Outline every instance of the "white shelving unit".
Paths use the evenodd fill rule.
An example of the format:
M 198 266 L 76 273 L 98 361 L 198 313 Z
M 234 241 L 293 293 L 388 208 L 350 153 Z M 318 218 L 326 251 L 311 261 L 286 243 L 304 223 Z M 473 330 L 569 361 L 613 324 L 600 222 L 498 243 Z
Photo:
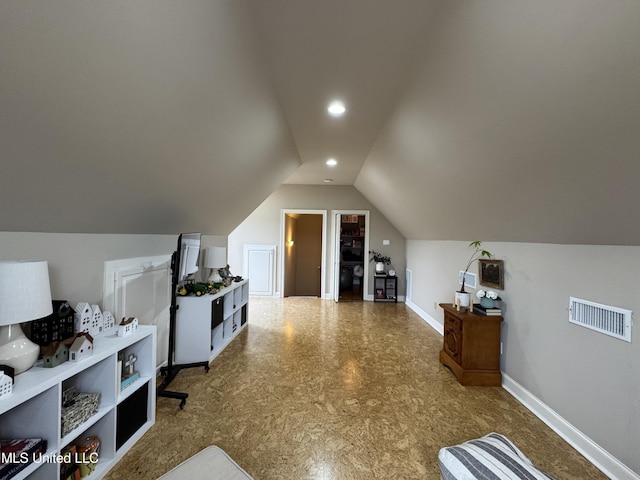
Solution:
M 140 326 L 133 334 L 120 338 L 114 333 L 95 337 L 93 355 L 78 362 L 66 362 L 54 368 L 35 367 L 15 377 L 12 394 L 0 399 L 0 438 L 43 438 L 47 440 L 47 457 L 52 457 L 77 440 L 93 435 L 100 439 L 100 455 L 92 479 L 102 478 L 126 452 L 155 422 L 155 404 L 156 326 Z M 97 413 L 63 437 L 61 424 L 62 392 L 70 386 L 74 386 L 81 392 L 100 393 L 100 401 Z M 60 479 L 60 463 L 49 461 L 33 462 L 11 479 L 56 480 Z M 117 357 L 120 352 L 137 356 L 135 367 L 141 378 L 121 392 L 117 379 Z
M 189 364 L 203 362 L 211 362 L 247 325 L 249 286 L 248 279 L 240 282 L 235 282 L 213 295 L 177 297 L 175 360 L 175 364 Z

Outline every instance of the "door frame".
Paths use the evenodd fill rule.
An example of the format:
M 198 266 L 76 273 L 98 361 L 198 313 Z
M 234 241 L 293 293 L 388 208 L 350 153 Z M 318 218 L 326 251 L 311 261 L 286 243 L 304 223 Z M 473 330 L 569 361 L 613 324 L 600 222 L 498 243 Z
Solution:
M 338 303 L 339 299 L 340 254 L 340 227 L 342 215 L 351 215 L 355 214 L 365 216 L 365 235 L 363 252 L 365 252 L 368 257 L 370 232 L 370 210 L 345 209 L 340 210 L 332 210 L 333 224 L 333 229 L 332 256 L 331 260 L 333 277 L 331 298 Z M 364 273 L 362 281 L 363 297 L 363 301 L 368 300 L 369 270 L 369 258 L 364 259 Z
M 280 252 L 278 264 L 277 285 L 277 292 L 275 296 L 279 298 L 284 296 L 284 278 L 285 272 L 284 267 L 285 257 L 284 252 L 286 251 L 285 240 L 285 219 L 287 214 L 303 214 L 322 215 L 322 244 L 321 248 L 322 252 L 321 257 L 321 285 L 320 298 L 325 298 L 326 294 L 326 270 L 327 226 L 327 210 L 301 209 L 281 209 L 280 228 L 280 242 L 279 244 Z

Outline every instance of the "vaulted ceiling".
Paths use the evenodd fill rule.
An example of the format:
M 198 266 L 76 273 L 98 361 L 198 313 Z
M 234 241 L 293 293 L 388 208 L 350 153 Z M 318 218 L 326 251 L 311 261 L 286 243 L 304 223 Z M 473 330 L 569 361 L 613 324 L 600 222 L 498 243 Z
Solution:
M 408 238 L 640 245 L 640 67 L 640 3 L 623 0 L 514 0 L 239 0 L 129 1 L 26 0 L 0 2 L 0 230 L 107 233 L 175 233 L 192 230 L 225 236 L 281 184 L 353 185 Z M 348 112 L 339 119 L 326 115 L 326 105 L 333 99 L 344 100 Z M 339 164 L 331 169 L 324 162 L 335 157 Z

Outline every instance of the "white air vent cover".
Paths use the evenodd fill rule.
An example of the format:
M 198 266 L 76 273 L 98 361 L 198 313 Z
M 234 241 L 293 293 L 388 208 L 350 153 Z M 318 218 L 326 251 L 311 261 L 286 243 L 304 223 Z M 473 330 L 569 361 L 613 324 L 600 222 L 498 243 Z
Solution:
M 632 311 L 616 307 L 609 306 L 581 299 L 570 297 L 569 320 L 571 322 L 588 328 L 626 341 L 631 342 Z
M 477 286 L 477 275 L 473 273 L 467 272 L 466 275 L 464 271 L 459 271 L 459 284 L 462 285 L 463 279 L 464 278 L 465 283 L 465 287 L 467 287 L 475 289 Z

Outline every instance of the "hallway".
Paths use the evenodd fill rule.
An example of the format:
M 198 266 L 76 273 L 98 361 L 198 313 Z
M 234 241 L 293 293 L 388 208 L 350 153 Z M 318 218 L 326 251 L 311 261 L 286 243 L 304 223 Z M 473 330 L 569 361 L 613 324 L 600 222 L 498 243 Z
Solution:
M 501 388 L 461 387 L 448 369 L 441 366 L 437 360 L 443 338 L 402 303 L 344 302 L 308 299 L 250 298 L 249 326 L 213 363 L 209 373 L 196 369 L 181 371 L 171 388 L 190 393 L 185 409 L 181 411 L 176 400 L 158 399 L 157 422 L 106 478 L 113 480 L 124 478 L 154 479 L 211 443 L 220 446 L 257 480 L 304 479 L 439 479 L 437 456 L 439 448 L 495 431 L 509 436 L 533 462 L 558 479 L 605 479 L 598 470 Z

